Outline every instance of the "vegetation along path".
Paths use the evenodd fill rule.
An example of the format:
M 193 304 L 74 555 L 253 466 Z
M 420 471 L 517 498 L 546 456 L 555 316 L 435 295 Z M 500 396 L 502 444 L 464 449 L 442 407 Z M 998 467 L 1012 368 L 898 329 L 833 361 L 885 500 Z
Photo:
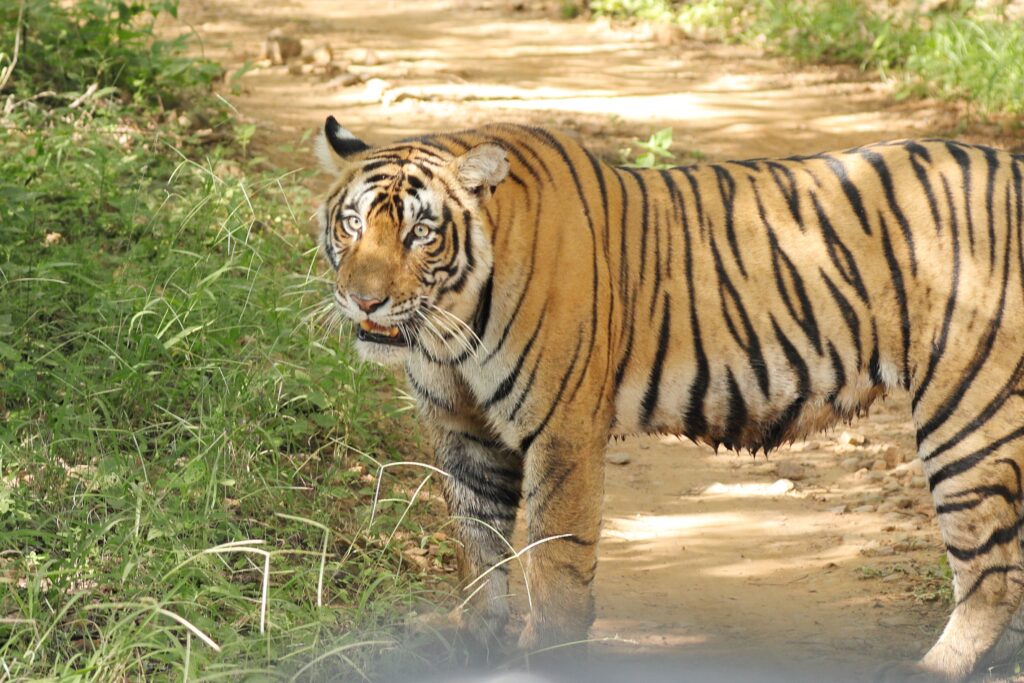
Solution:
M 255 147 L 287 169 L 311 164 L 306 138 L 329 113 L 370 142 L 437 129 L 466 127 L 498 119 L 554 126 L 574 132 L 607 158 L 659 128 L 671 127 L 680 164 L 694 156 L 714 159 L 807 153 L 898 137 L 950 134 L 950 110 L 926 102 L 896 103 L 885 84 L 852 68 L 795 67 L 752 48 L 700 43 L 661 29 L 559 19 L 557 3 L 450 0 L 382 0 L 374 3 L 319 0 L 255 3 L 238 0 L 189 0 L 180 15 L 199 32 L 206 55 L 220 61 L 231 74 L 247 63 L 252 67 L 234 79 L 233 105 L 256 125 Z M 674 663 L 677 658 L 698 662 L 747 656 L 764 664 L 830 670 L 830 680 L 855 679 L 884 659 L 918 655 L 933 641 L 948 612 L 949 591 L 929 497 L 913 453 L 913 439 L 905 398 L 893 396 L 871 416 L 847 428 L 763 457 L 719 453 L 673 438 L 632 440 L 611 445 L 594 634 L 602 651 Z M 299 40 L 304 57 L 286 59 Z M 285 37 L 267 43 L 272 30 Z

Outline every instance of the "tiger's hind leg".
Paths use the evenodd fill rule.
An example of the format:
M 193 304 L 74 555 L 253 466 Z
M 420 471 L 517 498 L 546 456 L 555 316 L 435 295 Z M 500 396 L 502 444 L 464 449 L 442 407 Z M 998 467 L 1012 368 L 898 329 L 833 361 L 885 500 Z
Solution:
M 1024 454 L 1021 447 L 1024 431 L 1017 420 L 1010 419 L 1010 409 L 1020 410 L 1003 396 L 987 403 L 998 408 L 983 420 L 977 416 L 960 421 L 944 417 L 944 429 L 923 435 L 919 425 L 920 454 L 923 459 L 953 577 L 955 607 L 939 639 L 918 663 L 898 665 L 883 670 L 878 677 L 884 681 L 963 681 L 994 648 L 1024 600 L 1024 554 L 1021 547 L 1021 473 Z M 914 417 L 942 414 L 918 407 Z
M 999 666 L 1007 663 L 1024 651 L 1024 603 L 1022 603 L 1010 621 L 996 645 L 984 660 L 988 666 Z M 1022 527 L 1019 541 L 1024 552 L 1024 527 Z M 1018 490 L 1020 490 L 1019 475 L 1018 476 Z

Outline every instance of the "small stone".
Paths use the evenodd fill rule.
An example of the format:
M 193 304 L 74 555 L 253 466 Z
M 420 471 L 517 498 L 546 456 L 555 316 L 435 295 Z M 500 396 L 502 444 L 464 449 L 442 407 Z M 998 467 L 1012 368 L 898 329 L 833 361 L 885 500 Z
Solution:
M 861 468 L 860 460 L 856 457 L 850 457 L 844 459 L 840 462 L 840 466 L 845 470 L 852 472 L 854 472 Z
M 275 65 L 283 65 L 292 59 L 300 56 L 302 52 L 302 45 L 299 39 L 286 35 L 279 27 L 269 33 L 261 49 L 260 60 L 266 60 Z
M 353 63 L 369 66 L 376 66 L 380 64 L 381 60 L 377 53 L 371 49 L 358 49 L 350 52 L 350 58 Z
M 869 473 L 867 469 L 862 467 L 854 472 L 854 479 L 859 481 L 866 479 Z
M 403 557 L 421 569 L 428 569 L 430 560 L 428 556 L 428 550 L 424 548 L 408 548 L 403 551 Z
M 902 451 L 894 446 L 890 446 L 883 451 L 882 456 L 887 469 L 892 469 L 904 462 Z
M 654 27 L 654 37 L 656 42 L 660 45 L 666 47 L 681 43 L 685 40 L 685 34 L 680 26 L 674 24 L 664 23 L 660 23 Z
M 349 73 L 345 73 L 324 83 L 324 87 L 330 90 L 334 90 L 349 87 L 358 84 L 364 80 L 364 74 Z
M 384 94 L 392 85 L 387 81 L 379 78 L 372 78 L 365 82 L 365 89 L 367 97 L 374 100 L 380 100 L 383 98 Z
M 623 452 L 609 452 L 606 456 L 606 461 L 610 464 L 622 466 L 629 464 L 631 461 L 631 456 Z
M 906 463 L 910 463 L 918 461 L 917 458 L 917 453 L 913 451 L 909 450 L 903 453 L 903 461 Z
M 333 52 L 330 46 L 325 44 L 320 44 L 313 49 L 311 56 L 311 61 L 315 64 L 322 66 L 328 65 L 332 63 L 334 57 Z
M 885 460 L 880 459 L 873 461 L 870 469 L 877 472 L 882 471 L 886 471 L 887 467 Z
M 875 506 L 870 504 L 866 504 L 854 508 L 852 511 L 855 513 L 870 513 L 875 511 Z
M 895 501 L 887 500 L 880 504 L 877 509 L 878 512 L 883 513 L 895 511 L 897 508 Z
M 860 553 L 866 556 L 890 556 L 895 554 L 895 549 L 890 545 L 883 544 L 878 541 L 872 541 L 861 548 Z
M 838 438 L 838 442 L 843 445 L 848 445 L 859 446 L 864 445 L 867 441 L 866 437 L 862 434 L 854 432 L 843 431 Z
M 780 478 L 773 483 L 768 489 L 772 495 L 779 495 L 790 492 L 795 489 L 795 485 L 792 480 L 785 478 Z
M 783 460 L 776 465 L 776 473 L 780 478 L 798 481 L 806 477 L 806 472 L 801 464 L 796 462 Z
M 903 497 L 899 498 L 895 501 L 897 509 L 910 509 L 913 505 L 913 500 L 909 498 Z
M 877 482 L 882 481 L 885 477 L 885 473 L 881 471 L 871 471 L 867 473 L 866 478 L 870 481 Z
M 845 504 L 829 508 L 829 512 L 839 515 L 849 513 L 849 506 Z
M 919 489 L 923 489 L 926 485 L 926 479 L 922 476 L 916 476 L 910 479 L 909 484 L 911 488 Z

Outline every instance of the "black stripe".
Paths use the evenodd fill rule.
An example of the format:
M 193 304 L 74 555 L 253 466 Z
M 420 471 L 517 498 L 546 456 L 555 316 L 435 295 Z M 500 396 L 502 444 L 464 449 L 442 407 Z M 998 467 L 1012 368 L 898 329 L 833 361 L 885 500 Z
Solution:
M 982 448 L 949 463 L 930 475 L 928 479 L 930 490 L 934 490 L 939 484 L 946 480 L 959 475 L 968 471 L 1005 445 L 1024 437 L 1024 427 L 1021 427 Z
M 830 258 L 840 275 L 846 283 L 853 287 L 859 297 L 865 304 L 869 303 L 868 293 L 852 253 L 841 240 L 824 210 L 815 193 L 811 192 L 810 195 Z
M 949 544 L 945 545 L 948 553 L 956 559 L 963 561 L 973 560 L 981 555 L 988 554 L 994 547 L 1018 540 L 1023 520 L 1019 519 L 1012 524 L 998 528 L 990 534 L 984 542 L 971 548 L 962 548 Z
M 657 350 L 648 379 L 648 384 L 642 401 L 641 420 L 641 425 L 648 428 L 652 413 L 658 402 L 662 372 L 665 358 L 669 344 L 671 307 L 670 296 L 666 293 L 663 300 L 663 311 L 659 333 Z
M 792 217 L 794 221 L 802 232 L 806 229 L 803 222 L 799 193 L 795 177 L 791 170 L 787 166 L 775 161 L 768 161 L 766 164 L 777 187 L 782 194 Z
M 535 327 L 512 370 L 498 386 L 492 394 L 481 404 L 485 410 L 507 397 L 513 388 L 527 358 L 535 342 L 539 335 L 539 332 L 544 321 L 547 303 L 546 301 Z
M 710 244 L 719 281 L 719 291 L 722 313 L 731 335 L 736 342 L 748 355 L 748 362 L 757 379 L 763 395 L 768 399 L 770 388 L 770 380 L 758 337 L 750 321 L 749 315 L 743 305 L 738 292 L 726 273 L 718 250 L 712 237 Z M 743 329 L 742 336 L 730 310 L 730 302 L 739 318 L 739 324 Z
M 863 231 L 867 235 L 871 236 L 872 232 L 859 190 L 855 184 L 850 180 L 845 167 L 841 161 L 829 155 L 823 155 L 822 158 L 839 181 L 840 185 L 858 220 Z
M 898 203 L 892 177 L 884 157 L 875 152 L 864 149 L 859 152 L 874 169 L 883 187 L 890 213 L 894 216 L 901 230 L 907 246 L 911 274 L 916 276 L 917 261 L 914 243 L 908 220 L 902 211 Z
M 1000 575 L 1005 576 L 1014 571 L 1020 571 L 1021 567 L 1017 565 L 999 565 L 986 567 L 978 576 L 978 577 L 968 590 L 967 589 L 959 600 L 957 604 L 962 604 L 968 600 L 980 587 L 983 582 L 989 577 L 995 575 Z
M 858 316 L 849 302 L 839 289 L 825 273 L 823 269 L 819 269 L 819 273 L 836 303 L 850 333 L 851 341 L 856 354 L 856 360 L 855 367 L 859 369 L 862 363 L 862 344 L 860 334 L 860 325 Z
M 740 272 L 746 278 L 747 274 L 738 244 L 735 229 L 734 214 L 736 190 L 736 183 L 730 172 L 718 164 L 714 164 L 710 166 L 715 174 L 716 182 L 723 205 L 725 217 L 725 227 L 727 240 Z
M 773 449 L 780 445 L 800 413 L 810 393 L 810 374 L 808 368 L 801 355 L 779 326 L 774 316 L 770 316 L 773 330 L 787 360 L 797 377 L 797 387 L 796 396 L 779 417 L 768 429 L 763 437 L 761 445 L 767 450 Z
M 971 159 L 959 144 L 952 141 L 945 141 L 946 148 L 960 169 L 962 183 L 961 188 L 965 203 L 966 223 L 970 253 L 973 257 L 975 246 L 975 241 L 972 209 L 971 188 L 972 184 L 971 171 Z
M 928 389 L 938 365 L 944 354 L 948 341 L 948 336 L 957 300 L 959 283 L 960 264 L 959 243 L 959 228 L 954 201 L 946 178 L 942 175 L 941 179 L 950 214 L 950 234 L 952 242 L 952 266 L 950 290 L 944 311 L 943 320 L 938 339 L 933 342 L 928 364 L 924 375 L 914 393 L 911 405 L 915 408 Z
M 407 371 L 406 375 L 411 387 L 418 396 L 436 407 L 449 412 L 454 412 L 455 409 L 451 402 L 444 398 L 438 396 L 422 385 L 411 373 Z
M 1011 491 L 1008 487 L 1001 485 L 993 485 L 976 487 L 959 492 L 955 496 L 959 498 L 974 494 L 980 497 L 969 501 L 961 502 L 953 502 L 936 506 L 936 514 L 944 514 L 969 509 L 973 509 L 992 497 L 999 497 L 1011 505 L 1017 505 L 1020 501 L 1020 491 Z
M 481 340 L 485 337 L 488 324 L 490 319 L 493 291 L 493 270 L 478 296 L 479 300 L 477 308 L 472 319 L 472 327 L 477 339 Z
M 833 388 L 829 393 L 826 399 L 830 403 L 834 401 L 840 391 L 846 384 L 846 374 L 841 357 L 832 342 L 828 340 L 829 355 L 834 377 L 834 384 Z M 860 364 L 859 357 L 859 348 L 858 351 L 858 369 Z
M 742 392 L 730 367 L 726 367 L 728 402 L 728 411 L 722 438 L 723 445 L 731 449 L 738 449 L 741 444 L 741 439 L 748 420 L 748 413 L 746 404 L 743 398 Z
M 890 273 L 899 309 L 901 326 L 902 350 L 901 383 L 904 388 L 909 388 L 910 380 L 909 355 L 911 330 L 907 299 L 901 270 L 890 241 L 887 223 L 883 215 L 879 212 L 879 224 L 882 241 L 882 248 Z
M 925 193 L 937 234 L 941 228 L 941 221 L 935 197 L 928 173 L 919 160 L 919 158 L 930 164 L 932 159 L 927 148 L 915 142 L 908 142 L 905 146 L 910 155 L 911 165 L 918 181 Z
M 1015 395 L 1015 389 L 1024 374 L 1024 357 L 1020 357 L 1008 380 L 984 408 L 970 419 L 961 429 L 922 459 L 931 460 L 952 448 L 970 435 L 978 430 L 1002 408 L 1009 399 Z
M 999 165 L 995 150 L 988 148 L 981 148 L 987 164 L 986 197 L 986 210 L 988 225 L 990 268 L 994 268 L 996 255 L 995 251 L 996 237 L 994 221 L 994 192 L 995 178 Z
M 579 358 L 579 354 L 582 343 L 582 336 L 578 334 L 576 344 L 571 361 L 559 384 L 559 388 L 551 402 L 547 412 L 536 428 L 525 436 L 520 443 L 520 451 L 526 453 L 539 434 L 544 430 L 557 407 L 562 403 L 562 398 L 571 375 L 575 369 Z
M 760 219 L 768 237 L 772 256 L 772 266 L 777 288 L 790 315 L 806 334 L 816 352 L 820 355 L 822 351 L 821 339 L 813 309 L 798 270 L 779 244 L 775 231 L 767 219 L 767 215 L 758 190 L 751 180 Z M 796 300 L 796 304 L 790 294 L 791 288 Z M 798 303 L 800 311 L 796 310 Z

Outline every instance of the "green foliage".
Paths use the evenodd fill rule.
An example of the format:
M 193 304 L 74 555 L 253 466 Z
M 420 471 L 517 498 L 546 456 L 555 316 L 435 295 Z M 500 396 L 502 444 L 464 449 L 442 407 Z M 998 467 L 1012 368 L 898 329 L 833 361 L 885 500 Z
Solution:
M 26 36 L 0 127 L 0 537 L 0 678 L 105 681 L 210 677 L 262 680 L 305 666 L 346 679 L 386 647 L 394 662 L 396 624 L 427 590 L 419 571 L 409 571 L 400 551 L 425 536 L 407 509 L 415 482 L 388 475 L 375 523 L 369 526 L 378 463 L 394 459 L 401 445 L 385 430 L 407 406 L 384 399 L 389 377 L 356 361 L 347 336 L 309 322 L 327 299 L 327 286 L 312 275 L 315 245 L 306 228 L 311 198 L 292 177 L 271 175 L 234 160 L 255 130 L 239 128 L 230 147 L 202 146 L 189 121 L 226 121 L 203 97 L 209 70 L 151 35 L 153 17 L 173 4 L 65 3 L 32 1 L 27 4 Z M 36 96 L 44 87 L 82 94 L 94 82 L 117 93 L 71 107 L 72 96 Z M 171 101 L 187 106 L 191 120 L 160 109 Z M 431 562 L 446 562 L 446 551 L 437 550 Z
M 560 13 L 563 19 L 574 19 L 580 15 L 580 7 L 577 0 L 561 0 L 560 7 Z
M 670 149 L 673 142 L 673 132 L 671 128 L 666 128 L 653 132 L 646 141 L 636 141 L 632 145 L 640 150 L 632 159 L 629 148 L 620 149 L 620 165 L 635 168 L 669 168 L 675 165 L 664 160 L 673 160 L 675 156 Z
M 55 96 L 83 91 L 94 83 L 99 89 L 112 88 L 125 97 L 144 103 L 159 103 L 173 107 L 184 97 L 208 86 L 221 73 L 217 64 L 183 55 L 187 34 L 171 39 L 157 39 L 154 35 L 154 22 L 161 13 L 176 16 L 176 2 L 172 0 L 142 0 L 134 2 L 119 2 L 112 0 L 81 0 L 67 4 L 50 0 L 29 0 L 25 5 L 22 21 L 22 39 L 18 64 L 8 87 L 25 96 L 49 91 Z M 17 27 L 20 3 L 9 0 L 0 5 L 0 26 Z M 13 56 L 15 32 L 6 30 L 0 36 L 1 67 Z
M 630 17 L 657 21 L 671 18 L 676 10 L 681 3 L 670 0 L 591 0 L 590 7 L 593 13 L 599 15 L 625 18 Z
M 886 11 L 862 0 L 764 0 L 754 3 L 742 3 L 735 0 L 698 0 L 689 4 L 664 0 L 595 0 L 590 4 L 596 14 L 678 22 L 685 30 L 709 32 L 731 42 L 762 42 L 769 50 L 806 62 L 849 63 L 901 79 L 904 93 L 968 100 L 983 112 L 1024 112 L 1024 24 L 984 15 L 968 1 L 948 10 L 942 7 L 927 13 L 895 7 Z
M 976 103 L 982 111 L 1024 112 L 1024 26 L 1020 23 L 1002 23 L 976 20 L 963 13 L 934 16 L 931 30 L 922 33 L 907 47 L 904 68 L 918 78 L 910 84 L 915 92 L 933 93 L 942 97 L 966 99 Z
M 646 141 L 635 140 L 631 144 L 633 148 L 627 147 L 619 150 L 619 165 L 634 168 L 644 168 L 663 169 L 677 167 L 676 156 L 671 150 L 673 143 L 673 132 L 671 128 L 665 128 L 652 133 Z M 685 155 L 693 160 L 698 161 L 705 159 L 703 154 L 696 150 L 690 150 Z

